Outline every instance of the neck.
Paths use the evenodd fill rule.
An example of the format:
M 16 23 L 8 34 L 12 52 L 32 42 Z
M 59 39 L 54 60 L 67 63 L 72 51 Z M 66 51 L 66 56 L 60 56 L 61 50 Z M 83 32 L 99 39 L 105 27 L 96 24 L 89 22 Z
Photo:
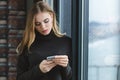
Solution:
M 47 35 L 43 35 L 37 31 L 36 32 L 36 39 L 41 40 L 50 40 L 56 37 L 57 37 L 53 31 L 52 29 L 51 32 Z

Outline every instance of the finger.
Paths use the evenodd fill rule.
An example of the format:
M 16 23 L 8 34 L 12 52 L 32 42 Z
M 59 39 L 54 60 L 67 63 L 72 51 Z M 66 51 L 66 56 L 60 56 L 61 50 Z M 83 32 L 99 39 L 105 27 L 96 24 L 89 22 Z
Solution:
M 68 64 L 66 63 L 60 63 L 62 64 L 57 64 L 63 67 L 67 67 Z
M 66 55 L 57 55 L 56 54 L 55 59 L 61 59 L 68 58 L 68 56 Z
M 47 61 L 45 65 L 46 66 L 50 66 L 48 65 L 52 66 L 50 65 L 55 65 L 55 62 L 53 61 Z
M 53 67 L 57 65 L 54 63 L 50 64 L 49 63 L 48 67 Z
M 50 64 L 55 62 L 51 61 L 45 60 L 45 64 Z
M 55 62 L 54 64 L 51 64 L 47 66 L 47 70 L 49 70 L 49 71 L 56 66 Z
M 61 58 L 57 59 L 53 59 L 54 62 L 60 62 L 58 61 L 62 62 L 60 61 L 68 62 L 70 60 L 67 58 Z
M 70 60 L 68 59 L 55 59 L 54 62 L 68 62 Z
M 55 63 L 50 63 L 52 64 L 43 65 L 43 67 L 45 70 L 50 68 L 56 65 Z
M 55 62 L 57 65 L 62 64 L 68 64 L 68 61 L 55 61 Z

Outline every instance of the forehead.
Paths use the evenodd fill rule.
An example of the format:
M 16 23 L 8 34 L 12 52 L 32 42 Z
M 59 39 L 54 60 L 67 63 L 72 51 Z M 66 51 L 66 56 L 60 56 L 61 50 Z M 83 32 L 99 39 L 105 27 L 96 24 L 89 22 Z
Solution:
M 39 13 L 35 15 L 35 19 L 36 21 L 40 21 L 40 22 L 47 18 L 51 18 L 51 17 L 50 13 L 46 12 L 39 12 Z

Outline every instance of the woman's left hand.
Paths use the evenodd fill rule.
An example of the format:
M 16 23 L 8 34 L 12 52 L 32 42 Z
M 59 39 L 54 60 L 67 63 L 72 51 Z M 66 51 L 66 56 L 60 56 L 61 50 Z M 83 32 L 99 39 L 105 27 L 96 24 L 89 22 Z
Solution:
M 53 58 L 53 61 L 58 65 L 62 66 L 63 67 L 67 67 L 69 60 L 67 55 L 56 55 L 54 60 Z

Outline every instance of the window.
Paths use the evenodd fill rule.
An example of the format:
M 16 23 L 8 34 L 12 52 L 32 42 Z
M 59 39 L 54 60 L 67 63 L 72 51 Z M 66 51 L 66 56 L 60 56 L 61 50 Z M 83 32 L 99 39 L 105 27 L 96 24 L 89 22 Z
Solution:
M 120 80 L 120 62 L 120 51 L 119 46 L 120 48 L 119 40 L 120 42 L 120 35 L 119 37 L 120 31 L 120 23 L 119 4 L 119 0 L 89 0 L 89 55 L 88 62 L 89 60 L 88 75 L 88 80 Z

